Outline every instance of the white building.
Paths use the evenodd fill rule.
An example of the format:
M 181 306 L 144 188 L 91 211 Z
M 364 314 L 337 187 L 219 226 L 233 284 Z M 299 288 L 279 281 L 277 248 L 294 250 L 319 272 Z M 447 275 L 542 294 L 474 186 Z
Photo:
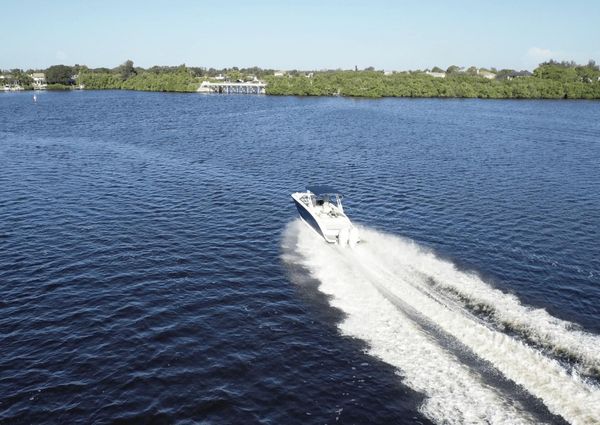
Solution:
M 444 78 L 446 77 L 446 73 L 444 72 L 436 72 L 426 71 L 426 74 L 431 76 L 435 78 Z
M 33 73 L 29 75 L 32 78 L 33 82 L 32 84 L 34 89 L 40 90 L 42 89 L 46 89 L 47 85 L 45 75 L 44 73 Z
M 477 73 L 478 75 L 488 79 L 494 79 L 496 78 L 496 74 L 492 72 L 484 70 L 479 70 L 478 68 Z
M 210 82 L 205 80 L 205 81 L 202 82 L 197 90 L 197 92 L 202 93 L 210 93 L 211 91 L 210 86 Z

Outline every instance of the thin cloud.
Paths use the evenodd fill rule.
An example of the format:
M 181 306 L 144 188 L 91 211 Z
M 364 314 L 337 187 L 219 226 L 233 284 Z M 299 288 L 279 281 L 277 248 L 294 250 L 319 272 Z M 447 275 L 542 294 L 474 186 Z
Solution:
M 527 55 L 531 60 L 540 61 L 545 61 L 557 57 L 560 53 L 549 49 L 542 48 L 536 47 L 532 47 L 528 50 Z
M 565 57 L 564 52 L 553 50 L 547 48 L 533 47 L 528 49 L 526 53 L 522 59 L 522 64 L 527 68 L 531 69 L 536 68 L 539 64 L 547 61 L 551 59 L 560 60 Z

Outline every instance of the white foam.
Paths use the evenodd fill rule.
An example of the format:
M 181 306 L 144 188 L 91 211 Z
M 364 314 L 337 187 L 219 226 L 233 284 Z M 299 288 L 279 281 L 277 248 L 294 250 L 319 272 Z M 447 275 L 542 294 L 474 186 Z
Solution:
M 400 239 L 364 228 L 360 234 L 368 242 L 352 250 L 326 245 L 297 220 L 287 227 L 286 261 L 301 263 L 321 282 L 319 289 L 332 297 L 331 304 L 344 311 L 348 316 L 340 325 L 341 332 L 367 341 L 370 346 L 370 353 L 399 368 L 404 383 L 428 396 L 421 409 L 425 415 L 440 423 L 528 423 L 536 421 L 520 404 L 484 382 L 479 374 L 466 366 L 417 325 L 383 294 L 390 294 L 455 338 L 481 358 L 492 364 L 506 377 L 521 386 L 544 403 L 550 411 L 576 424 L 600 423 L 600 393 L 598 389 L 568 374 L 559 364 L 519 341 L 486 326 L 461 309 L 439 303 L 427 293 L 423 274 L 431 273 L 427 266 L 443 266 L 436 269 L 436 276 L 445 280 L 444 268 L 448 263 L 435 258 L 421 259 L 432 255 Z M 451 276 L 458 272 L 450 267 Z
M 361 230 L 364 238 L 370 241 L 368 252 L 374 256 L 394 273 L 399 273 L 406 277 L 410 277 L 413 283 L 424 284 L 423 279 L 415 279 L 415 275 L 420 274 L 424 277 L 433 279 L 437 286 L 454 292 L 474 303 L 491 308 L 490 312 L 498 322 L 510 326 L 523 333 L 531 340 L 553 350 L 558 353 L 566 353 L 578 360 L 585 371 L 590 370 L 600 371 L 600 336 L 581 331 L 572 323 L 553 317 L 546 310 L 522 305 L 516 296 L 502 292 L 492 287 L 475 274 L 460 271 L 450 262 L 439 259 L 431 251 L 424 249 L 412 241 L 384 234 L 366 228 Z

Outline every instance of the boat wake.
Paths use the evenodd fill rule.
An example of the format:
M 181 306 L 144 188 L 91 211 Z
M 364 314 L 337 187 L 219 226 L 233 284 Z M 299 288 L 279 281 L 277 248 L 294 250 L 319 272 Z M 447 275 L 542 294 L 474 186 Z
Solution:
M 600 424 L 600 387 L 584 374 L 595 375 L 600 368 L 600 337 L 583 331 L 572 324 L 549 315 L 546 311 L 525 306 L 515 297 L 493 288 L 475 274 L 460 271 L 450 262 L 438 258 L 412 241 L 366 228 L 359 229 L 365 242 L 352 250 L 326 244 L 297 219 L 287 226 L 283 240 L 283 258 L 285 262 L 300 266 L 319 282 L 319 290 L 329 296 L 330 304 L 347 314 L 339 326 L 341 333 L 367 341 L 369 353 L 396 367 L 404 383 L 427 396 L 420 410 L 427 416 L 438 423 L 536 423 L 557 420 L 559 416 L 574 424 Z

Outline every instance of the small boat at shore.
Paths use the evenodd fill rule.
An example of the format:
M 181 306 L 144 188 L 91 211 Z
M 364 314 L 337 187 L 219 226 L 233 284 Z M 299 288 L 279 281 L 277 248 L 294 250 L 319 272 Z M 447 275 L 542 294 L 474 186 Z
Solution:
M 327 186 L 309 186 L 305 192 L 296 192 L 291 195 L 302 220 L 329 243 L 336 243 L 342 246 L 347 246 L 354 247 L 360 240 L 358 231 L 351 222 L 344 212 L 343 207 L 341 202 L 343 198 L 339 191 Z

